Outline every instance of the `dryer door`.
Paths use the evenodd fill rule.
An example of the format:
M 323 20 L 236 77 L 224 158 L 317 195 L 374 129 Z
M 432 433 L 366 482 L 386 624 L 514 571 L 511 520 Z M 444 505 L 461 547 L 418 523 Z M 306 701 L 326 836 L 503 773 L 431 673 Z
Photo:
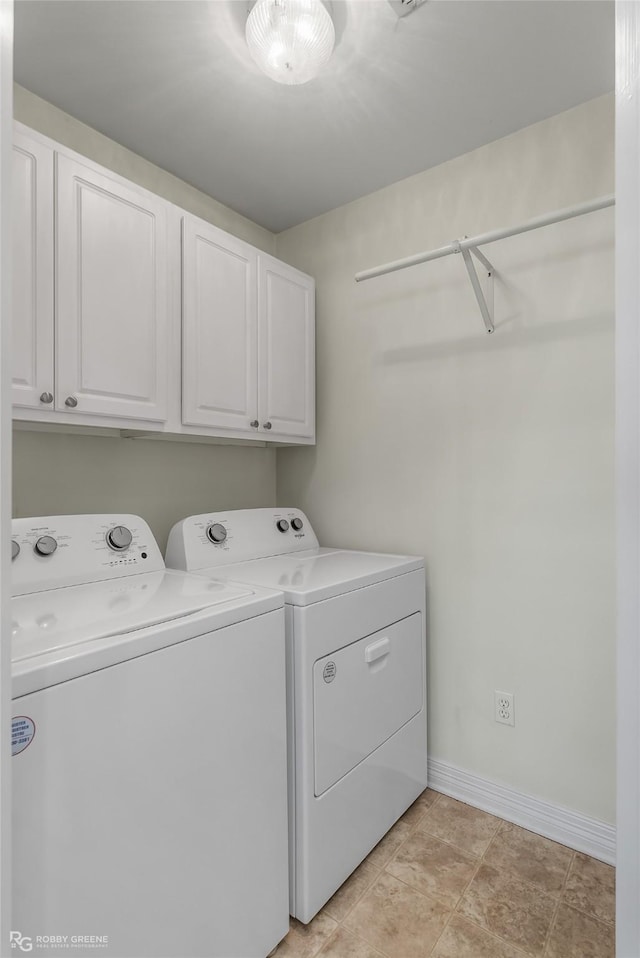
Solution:
M 366 758 L 419 712 L 424 706 L 424 634 L 421 613 L 416 613 L 314 662 L 314 735 L 315 795 L 319 796 Z

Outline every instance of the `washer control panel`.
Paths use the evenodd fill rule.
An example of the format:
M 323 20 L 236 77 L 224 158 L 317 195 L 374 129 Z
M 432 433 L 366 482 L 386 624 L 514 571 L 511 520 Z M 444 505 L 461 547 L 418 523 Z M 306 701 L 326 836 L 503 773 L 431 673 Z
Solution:
M 253 509 L 199 515 L 189 517 L 176 524 L 170 532 L 166 556 L 167 567 L 191 571 L 238 562 L 318 548 L 318 541 L 305 514 L 296 509 Z
M 16 519 L 12 520 L 12 594 L 17 595 L 148 572 L 164 570 L 163 559 L 151 530 L 142 518 L 131 515 L 78 515 Z

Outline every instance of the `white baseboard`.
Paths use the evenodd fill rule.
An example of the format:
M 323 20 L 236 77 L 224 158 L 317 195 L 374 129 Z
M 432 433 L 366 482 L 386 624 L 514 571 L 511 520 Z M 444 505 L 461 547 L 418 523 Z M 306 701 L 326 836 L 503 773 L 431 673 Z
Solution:
M 428 766 L 429 786 L 435 790 L 598 859 L 615 866 L 616 842 L 616 830 L 614 826 L 566 808 L 520 792 L 510 787 L 481 777 L 438 759 L 430 759 Z

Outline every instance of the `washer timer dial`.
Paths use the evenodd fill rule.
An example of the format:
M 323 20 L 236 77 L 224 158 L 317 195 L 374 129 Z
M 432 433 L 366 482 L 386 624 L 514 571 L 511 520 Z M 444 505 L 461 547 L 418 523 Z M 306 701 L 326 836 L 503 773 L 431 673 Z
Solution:
M 34 551 L 41 556 L 50 556 L 56 551 L 58 544 L 55 538 L 49 535 L 45 535 L 37 539 L 34 546 Z
M 213 523 L 207 529 L 206 534 L 210 541 L 215 544 L 221 544 L 227 539 L 227 529 L 220 523 Z
M 124 551 L 131 545 L 132 539 L 132 532 L 126 527 L 121 525 L 113 528 L 107 532 L 106 537 L 107 544 L 113 551 Z
M 276 524 L 278 530 L 283 533 L 288 531 L 289 527 L 289 522 L 285 519 L 279 519 Z

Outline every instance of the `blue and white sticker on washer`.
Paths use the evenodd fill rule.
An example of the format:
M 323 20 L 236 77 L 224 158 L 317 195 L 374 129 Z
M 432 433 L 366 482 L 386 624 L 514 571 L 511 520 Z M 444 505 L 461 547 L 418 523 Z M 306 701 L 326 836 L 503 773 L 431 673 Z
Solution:
M 34 722 L 30 717 L 24 716 L 17 716 L 12 718 L 12 733 L 11 737 L 12 755 L 17 755 L 26 749 L 32 741 L 35 735 L 36 727 Z

